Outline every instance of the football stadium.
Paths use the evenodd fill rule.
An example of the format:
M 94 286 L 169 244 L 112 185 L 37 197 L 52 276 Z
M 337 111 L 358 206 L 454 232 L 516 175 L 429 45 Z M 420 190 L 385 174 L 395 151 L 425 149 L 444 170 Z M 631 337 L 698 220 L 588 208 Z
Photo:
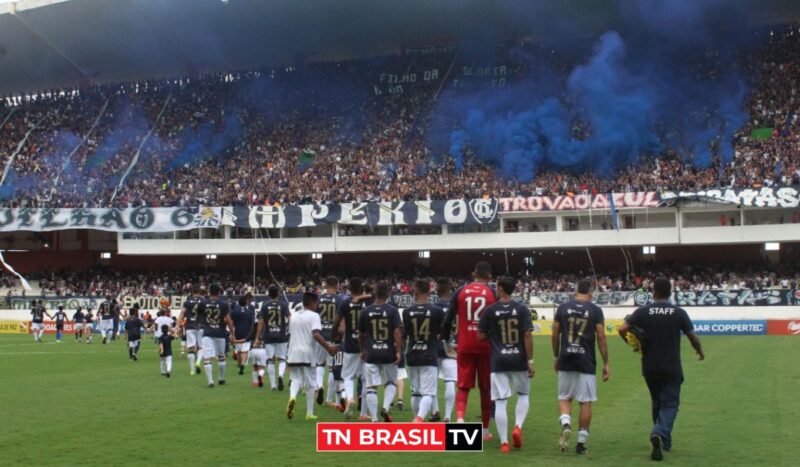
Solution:
M 796 465 L 800 399 L 800 3 L 794 0 L 403 0 L 0 0 L 0 414 L 5 421 L 0 440 L 1 465 L 585 465 Z

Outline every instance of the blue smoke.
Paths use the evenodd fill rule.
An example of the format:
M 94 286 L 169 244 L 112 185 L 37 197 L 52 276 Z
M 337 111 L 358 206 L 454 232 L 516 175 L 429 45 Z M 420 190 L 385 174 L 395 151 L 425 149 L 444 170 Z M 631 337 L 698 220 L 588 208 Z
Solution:
M 231 147 L 238 143 L 242 137 L 243 127 L 238 117 L 232 112 L 226 112 L 221 128 L 217 130 L 212 122 L 204 123 L 196 129 L 184 128 L 182 135 L 182 144 L 183 150 L 167 165 L 167 170 L 172 170 L 184 165 L 197 164 L 218 157 Z
M 566 73 L 542 56 L 518 49 L 509 54 L 510 65 L 526 68 L 525 74 L 504 89 L 462 90 L 448 90 L 440 101 L 429 134 L 429 144 L 453 157 L 459 170 L 466 156 L 474 156 L 497 167 L 504 176 L 526 182 L 542 169 L 568 169 L 576 172 L 591 171 L 605 176 L 644 157 L 655 156 L 672 149 L 703 167 L 711 164 L 716 154 L 723 163 L 732 159 L 734 135 L 749 119 L 744 107 L 748 93 L 744 74 L 741 70 L 746 52 L 760 43 L 759 36 L 744 27 L 741 5 L 713 0 L 701 2 L 670 0 L 650 9 L 651 2 L 618 1 L 614 29 L 599 35 L 588 54 L 585 38 L 560 37 L 560 43 L 539 42 L 540 49 L 551 48 L 554 56 L 572 62 Z M 520 10 L 537 10 L 533 5 L 517 4 Z M 496 57 L 488 57 L 486 63 L 496 62 Z M 564 29 L 563 21 L 555 27 Z

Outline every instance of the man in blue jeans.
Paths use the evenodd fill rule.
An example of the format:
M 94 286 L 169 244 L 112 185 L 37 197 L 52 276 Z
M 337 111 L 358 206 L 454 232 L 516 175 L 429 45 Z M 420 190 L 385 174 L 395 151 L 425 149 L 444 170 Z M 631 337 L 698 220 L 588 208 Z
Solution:
M 681 331 L 686 335 L 701 361 L 705 357 L 700 341 L 695 332 L 691 320 L 685 310 L 670 303 L 671 283 L 667 278 L 658 278 L 654 283 L 653 296 L 654 302 L 638 309 L 628 316 L 619 330 L 620 335 L 628 342 L 629 333 L 636 335 L 641 342 L 639 350 L 642 354 L 642 372 L 651 395 L 653 426 L 650 439 L 652 445 L 651 460 L 658 461 L 663 459 L 663 451 L 670 451 L 672 447 L 672 429 L 678 412 L 680 401 L 680 388 L 684 379 L 680 356 L 680 345 Z

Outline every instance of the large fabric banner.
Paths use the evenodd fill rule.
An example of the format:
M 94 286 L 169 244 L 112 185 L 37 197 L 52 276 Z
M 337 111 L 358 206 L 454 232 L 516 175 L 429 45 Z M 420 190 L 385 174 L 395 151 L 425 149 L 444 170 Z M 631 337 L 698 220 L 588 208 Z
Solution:
M 469 200 L 398 202 L 375 202 L 246 207 L 224 208 L 222 218 L 222 224 L 244 228 L 304 228 L 327 224 L 336 224 L 358 226 L 429 225 L 440 225 L 489 224 L 497 219 L 498 209 L 497 199 L 473 199 Z
M 677 192 L 672 191 L 662 192 L 659 197 L 664 204 L 673 204 L 678 201 L 694 201 L 729 204 L 746 207 L 793 208 L 800 206 L 800 193 L 796 187 L 762 187 L 760 188 L 725 189 L 713 189 L 690 192 L 681 191 Z
M 218 228 L 220 224 L 220 216 L 222 209 L 217 207 L 173 208 L 136 207 L 119 209 L 113 208 L 10 208 L 0 209 L 0 231 L 51 231 L 73 229 L 91 229 L 118 232 L 169 232 L 204 228 Z
M 571 195 L 500 198 L 498 202 L 502 212 L 531 212 L 554 211 L 583 210 L 595 209 L 600 210 L 610 210 L 612 199 L 617 209 L 630 208 L 654 208 L 660 206 L 661 200 L 656 192 L 633 192 L 629 193 L 597 194 L 593 195 L 585 194 Z

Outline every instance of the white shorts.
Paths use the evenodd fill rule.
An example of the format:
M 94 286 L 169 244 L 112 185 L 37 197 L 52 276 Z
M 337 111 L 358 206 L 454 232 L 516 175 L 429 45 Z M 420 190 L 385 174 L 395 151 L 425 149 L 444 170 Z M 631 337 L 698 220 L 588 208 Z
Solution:
M 398 373 L 397 363 L 381 364 L 375 364 L 365 363 L 363 367 L 364 371 L 366 387 L 375 387 L 386 384 L 396 384 Z
M 202 339 L 202 335 L 203 331 L 195 329 L 188 329 L 185 331 L 186 337 L 186 343 L 187 347 L 198 347 Z
M 138 344 L 141 341 L 138 339 L 136 340 L 129 340 L 128 343 L 129 348 L 135 348 Z
M 202 337 L 202 346 L 203 358 L 210 359 L 214 357 L 224 357 L 226 344 L 225 343 L 225 338 Z
M 73 330 L 76 331 L 81 331 L 83 328 L 83 324 L 81 323 L 77 323 L 73 324 Z
M 317 360 L 316 362 L 318 366 L 332 365 L 333 360 L 331 359 L 333 358 L 322 345 L 315 341 L 315 349 Z
M 457 382 L 457 363 L 456 359 L 452 358 L 439 358 L 438 361 L 438 377 L 446 382 Z
M 265 346 L 265 354 L 267 359 L 270 360 L 276 359 L 281 360 L 286 360 L 288 351 L 288 343 L 266 343 Z
M 348 353 L 344 352 L 343 355 L 341 376 L 343 380 L 353 380 L 359 377 L 362 373 L 362 369 L 363 363 L 358 353 Z
M 508 372 L 493 372 L 490 374 L 491 386 L 491 400 L 501 400 L 510 398 L 513 393 L 520 395 L 527 395 L 530 391 L 530 381 L 527 371 L 512 371 Z
M 408 366 L 409 379 L 410 379 L 412 395 L 425 396 L 435 396 L 437 388 L 437 367 L 433 366 Z
M 44 330 L 45 328 L 45 324 L 43 323 L 32 323 L 31 325 L 31 329 L 34 331 Z
M 400 380 L 404 380 L 408 379 L 408 373 L 406 367 L 402 367 L 404 368 L 398 368 L 397 372 L 397 376 L 396 380 L 398 381 Z
M 267 362 L 267 354 L 265 348 L 253 348 L 250 352 L 248 359 L 250 364 L 265 367 Z
M 251 342 L 248 341 L 243 343 L 238 343 L 234 345 L 235 349 L 235 351 L 240 353 L 243 352 L 249 352 L 251 348 Z
M 104 332 L 112 331 L 113 329 L 113 320 L 111 319 L 102 319 L 101 322 L 101 331 Z
M 294 382 L 294 380 L 300 381 L 301 387 L 305 389 L 307 394 L 306 397 L 311 397 L 311 390 L 315 390 L 317 388 L 316 369 L 312 366 L 290 366 L 291 378 Z
M 558 371 L 558 386 L 559 400 L 576 400 L 579 402 L 591 402 L 597 400 L 596 393 L 596 378 L 594 374 L 589 374 L 571 371 Z

